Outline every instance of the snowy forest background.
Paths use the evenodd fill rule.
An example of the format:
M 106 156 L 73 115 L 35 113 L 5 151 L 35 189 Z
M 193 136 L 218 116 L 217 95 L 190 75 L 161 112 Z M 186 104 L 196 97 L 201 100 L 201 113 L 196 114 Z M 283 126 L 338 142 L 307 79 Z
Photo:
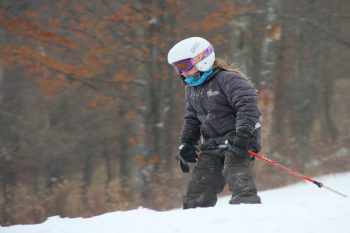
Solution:
M 187 175 L 182 174 L 174 157 L 179 143 L 178 136 L 182 126 L 183 102 L 183 86 L 166 60 L 167 51 L 175 42 L 190 36 L 203 36 L 213 43 L 218 57 L 228 56 L 248 75 L 259 92 L 261 108 L 263 112 L 264 144 L 263 153 L 280 163 L 312 176 L 350 170 L 350 65 L 350 2 L 343 0 L 240 0 L 201 1 L 147 0 L 51 0 L 0 0 L 0 225 L 40 222 L 53 215 L 74 217 L 96 215 L 110 211 L 131 209 L 140 206 L 161 210 L 179 208 Z M 258 189 L 262 190 L 294 182 L 296 178 L 258 161 L 256 167 Z

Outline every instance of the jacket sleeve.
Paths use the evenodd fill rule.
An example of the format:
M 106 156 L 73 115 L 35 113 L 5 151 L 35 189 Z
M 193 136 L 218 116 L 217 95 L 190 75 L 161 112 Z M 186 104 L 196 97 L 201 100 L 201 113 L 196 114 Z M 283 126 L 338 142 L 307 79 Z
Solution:
M 196 111 L 193 108 L 189 102 L 187 98 L 187 89 L 186 91 L 185 106 L 185 110 L 184 121 L 180 139 L 182 143 L 186 143 L 194 145 L 197 144 L 198 141 L 200 137 L 200 124 L 201 124 L 197 117 Z
M 235 114 L 236 118 L 236 134 L 238 135 L 251 136 L 255 130 L 255 126 L 259 121 L 261 114 L 261 112 L 258 106 L 258 97 L 256 89 L 252 85 L 249 80 L 243 77 L 237 73 L 231 72 L 224 72 L 226 73 L 222 79 L 221 86 L 230 104 L 234 109 Z

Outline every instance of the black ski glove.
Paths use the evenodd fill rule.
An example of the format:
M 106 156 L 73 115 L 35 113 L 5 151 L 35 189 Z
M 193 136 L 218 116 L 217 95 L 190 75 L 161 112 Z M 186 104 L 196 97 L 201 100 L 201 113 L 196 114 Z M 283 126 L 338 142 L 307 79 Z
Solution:
M 230 134 L 225 142 L 225 144 L 229 144 L 229 147 L 232 151 L 233 152 L 243 158 L 251 158 L 251 157 L 248 152 L 250 137 L 248 136 L 243 135 L 239 135 L 233 134 L 235 135 L 230 136 Z
M 197 155 L 196 152 L 196 148 L 192 145 L 186 143 L 182 143 L 179 148 L 179 152 L 178 153 L 181 158 L 187 162 L 194 163 L 196 162 Z

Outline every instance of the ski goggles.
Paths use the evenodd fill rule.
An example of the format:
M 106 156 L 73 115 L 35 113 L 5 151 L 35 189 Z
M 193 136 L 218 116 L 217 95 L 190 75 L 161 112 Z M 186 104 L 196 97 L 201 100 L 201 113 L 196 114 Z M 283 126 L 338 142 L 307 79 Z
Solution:
M 214 50 L 212 45 L 208 45 L 210 46 L 198 55 L 193 58 L 190 58 L 179 61 L 172 64 L 172 65 L 176 70 L 179 74 L 190 71 L 196 64 L 203 60 L 213 52 Z

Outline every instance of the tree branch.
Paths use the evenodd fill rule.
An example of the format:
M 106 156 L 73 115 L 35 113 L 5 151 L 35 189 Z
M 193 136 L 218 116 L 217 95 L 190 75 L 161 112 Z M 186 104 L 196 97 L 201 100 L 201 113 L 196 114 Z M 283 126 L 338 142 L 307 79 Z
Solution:
M 299 18 L 288 15 L 284 15 L 280 17 L 283 18 L 281 19 L 296 21 L 311 26 L 316 29 L 324 33 L 328 36 L 336 41 L 341 44 L 349 48 L 350 48 L 350 38 L 346 38 L 329 30 L 326 28 L 322 27 L 319 25 L 305 18 Z

